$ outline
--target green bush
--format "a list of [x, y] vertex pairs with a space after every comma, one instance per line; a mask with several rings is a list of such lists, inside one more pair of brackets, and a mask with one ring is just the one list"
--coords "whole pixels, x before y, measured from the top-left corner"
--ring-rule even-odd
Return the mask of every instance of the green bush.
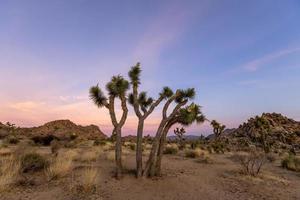
[[29, 172], [34, 172], [39, 171], [43, 169], [47, 166], [48, 166], [48, 161], [41, 155], [37, 153], [26, 153], [28, 154], [24, 154], [21, 158], [21, 166], [22, 170], [24, 173]]
[[300, 171], [300, 159], [291, 154], [287, 156], [281, 161], [281, 166], [286, 169], [294, 171]]
[[172, 146], [166, 146], [164, 152], [164, 154], [172, 154], [173, 155], [178, 153], [178, 147], [174, 145], [170, 145]]

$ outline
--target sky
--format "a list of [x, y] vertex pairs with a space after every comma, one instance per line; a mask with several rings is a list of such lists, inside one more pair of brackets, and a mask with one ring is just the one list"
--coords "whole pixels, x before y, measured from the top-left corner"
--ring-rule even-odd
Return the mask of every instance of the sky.
[[[87, 96], [89, 88], [98, 83], [103, 89], [111, 76], [120, 74], [127, 78], [127, 71], [137, 62], [142, 62], [141, 90], [147, 91], [150, 96], [157, 98], [158, 94], [163, 86], [168, 86], [174, 89], [192, 87], [196, 89], [197, 95], [194, 101], [202, 106], [202, 110], [208, 119], [216, 119], [230, 128], [236, 127], [251, 117], [266, 112], [277, 112], [300, 121], [300, 0], [224, 0], [151, 0], [106, 1], [98, 0], [0, 0], [0, 122], [9, 121], [23, 127], [37, 126], [52, 120], [67, 119], [82, 125], [95, 124], [109, 136], [112, 126], [107, 109], [98, 109]], [[161, 118], [161, 106], [146, 120], [145, 134], [154, 134]], [[123, 135], [136, 134], [136, 116], [131, 108], [123, 131]], [[212, 133], [209, 123], [194, 125], [186, 129], [188, 133], [196, 135]]]

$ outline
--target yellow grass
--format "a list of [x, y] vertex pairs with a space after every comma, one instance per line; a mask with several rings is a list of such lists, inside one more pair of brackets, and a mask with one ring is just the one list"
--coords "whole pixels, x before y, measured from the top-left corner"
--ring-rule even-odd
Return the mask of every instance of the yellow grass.
[[76, 152], [71, 150], [72, 151], [68, 151], [63, 154], [60, 154], [56, 157], [45, 171], [46, 175], [47, 176], [49, 180], [55, 179], [66, 176], [71, 170], [72, 172], [73, 165], [73, 161], [77, 154]]
[[83, 162], [89, 162], [96, 161], [98, 156], [100, 156], [96, 153], [98, 152], [92, 151], [85, 151], [87, 152], [83, 152], [80, 156], [80, 159], [79, 160]]
[[114, 149], [114, 145], [110, 142], [107, 142], [106, 144], [102, 146], [102, 149], [105, 151], [113, 150]]
[[0, 155], [1, 157], [6, 156], [10, 156], [12, 154], [12, 150], [8, 148], [0, 148]]
[[142, 153], [143, 156], [148, 156], [150, 154], [150, 150], [146, 149], [148, 150], [144, 150]]
[[96, 184], [98, 180], [97, 181], [98, 176], [98, 172], [97, 168], [89, 167], [85, 169], [83, 171], [80, 183], [80, 187], [81, 187], [83, 192], [88, 193], [89, 193], [93, 192], [96, 188]]
[[[110, 151], [105, 153], [107, 154], [105, 156], [107, 160], [111, 161], [115, 161], [115, 152], [114, 151]], [[125, 160], [126, 158], [125, 154], [124, 156], [124, 151], [122, 155], [122, 160]]]
[[110, 161], [114, 161], [115, 159], [115, 152], [114, 151], [110, 151], [106, 153], [106, 159]]
[[1, 160], [0, 177], [0, 192], [6, 191], [7, 190], [15, 183], [17, 179], [21, 168], [20, 161], [15, 158], [16, 157], [10, 156], [7, 158], [3, 158], [2, 162]]

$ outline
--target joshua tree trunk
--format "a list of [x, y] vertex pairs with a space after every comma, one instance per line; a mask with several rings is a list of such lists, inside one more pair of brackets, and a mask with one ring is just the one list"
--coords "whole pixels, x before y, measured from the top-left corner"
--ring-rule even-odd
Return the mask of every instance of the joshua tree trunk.
[[167, 111], [170, 104], [175, 100], [176, 96], [177, 95], [175, 95], [167, 101], [163, 109], [163, 118], [160, 124], [153, 142], [152, 147], [144, 172], [144, 176], [149, 176], [151, 177], [155, 175], [156, 173], [156, 166], [158, 151], [160, 146], [160, 142], [164, 128], [168, 122], [169, 120], [173, 119], [173, 118], [178, 110], [187, 103], [187, 100], [184, 101], [176, 105], [172, 112], [168, 117], [167, 115]]
[[137, 137], [136, 156], [136, 176], [141, 178], [143, 170], [142, 165], [142, 145], [143, 133], [144, 119], [141, 119], [139, 118], [137, 133]]
[[117, 127], [115, 131], [116, 131], [116, 140], [115, 153], [116, 169], [116, 177], [117, 179], [121, 178], [122, 174], [122, 149], [121, 132], [121, 128], [119, 127]]
[[162, 135], [160, 140], [159, 149], [157, 155], [156, 170], [156, 174], [154, 175], [158, 176], [161, 176], [161, 163], [163, 154], [165, 147], [167, 134], [169, 130], [174, 123], [170, 123], [170, 121], [165, 127], [163, 130]]
[[159, 147], [159, 145], [163, 129], [165, 125], [166, 121], [167, 120], [162, 120], [158, 129], [152, 145], [152, 148], [147, 162], [146, 165], [144, 172], [144, 176], [148, 177], [149, 175], [150, 177], [155, 175], [155, 167], [157, 158], [157, 154]]
[[[117, 179], [121, 178], [122, 174], [122, 137], [121, 130], [123, 126], [125, 123], [127, 117], [128, 111], [126, 104], [126, 100], [125, 96], [120, 96], [121, 101], [121, 105], [123, 112], [122, 116], [119, 123], [115, 123], [116, 142], [115, 149], [116, 170], [116, 177]], [[116, 119], [114, 110], [112, 110], [112, 113], [114, 113], [113, 117], [115, 120], [112, 121], [116, 121]]]

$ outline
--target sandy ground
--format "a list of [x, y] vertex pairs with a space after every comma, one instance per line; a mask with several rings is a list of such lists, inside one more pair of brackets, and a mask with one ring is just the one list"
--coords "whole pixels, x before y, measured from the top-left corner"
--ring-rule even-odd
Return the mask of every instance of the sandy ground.
[[47, 182], [42, 172], [34, 175], [34, 184], [31, 186], [18, 186], [6, 193], [2, 194], [0, 199], [7, 200], [65, 200], [88, 199], [119, 200], [155, 200], [159, 199], [172, 200], [215, 200], [222, 199], [226, 200], [239, 199], [243, 200], [250, 199], [279, 199], [286, 200], [295, 199], [300, 199], [300, 175], [280, 168], [279, 160], [274, 163], [269, 163], [264, 166], [262, 174], [257, 179], [239, 174], [239, 165], [231, 160], [229, 154], [219, 155], [210, 155], [214, 162], [213, 164], [198, 163], [196, 159], [185, 158], [180, 155], [165, 155], [163, 161], [163, 176], [155, 179], [143, 179], [137, 180], [134, 176], [133, 172], [135, 161], [134, 152], [130, 152], [124, 160], [124, 166], [126, 170], [124, 177], [120, 180], [115, 180], [112, 176], [114, 165], [113, 161], [108, 160], [102, 155], [97, 161], [92, 163], [93, 167], [99, 168], [99, 177], [96, 190], [93, 194], [80, 194], [72, 192], [71, 187], [78, 178], [77, 174], [85, 167], [90, 164], [84, 163], [76, 162], [72, 175], [66, 177], [55, 181]]

